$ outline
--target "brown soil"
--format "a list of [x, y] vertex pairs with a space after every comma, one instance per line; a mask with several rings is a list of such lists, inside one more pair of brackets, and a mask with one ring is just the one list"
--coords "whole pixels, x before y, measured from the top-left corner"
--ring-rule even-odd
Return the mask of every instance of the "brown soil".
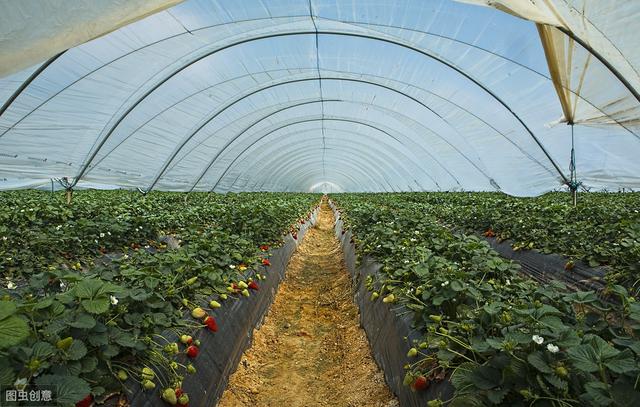
[[318, 406], [361, 407], [396, 407], [398, 403], [385, 384], [383, 376], [372, 358], [366, 336], [358, 322], [358, 311], [352, 300], [351, 283], [338, 242], [333, 233], [333, 213], [325, 202], [321, 208], [317, 225], [308, 231], [302, 243], [290, 261], [285, 279], [262, 327], [254, 332], [253, 345], [243, 356], [236, 372], [231, 376], [229, 385], [218, 406], [223, 407], [251, 406], [296, 407]]

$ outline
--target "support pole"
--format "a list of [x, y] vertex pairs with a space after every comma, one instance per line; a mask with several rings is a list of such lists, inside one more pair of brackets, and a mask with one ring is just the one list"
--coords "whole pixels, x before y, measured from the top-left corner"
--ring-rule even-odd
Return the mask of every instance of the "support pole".
[[570, 121], [569, 125], [571, 126], [571, 152], [569, 170], [570, 168], [570, 181], [568, 184], [572, 197], [572, 202], [574, 207], [578, 206], [577, 205], [578, 193], [578, 188], [580, 184], [577, 180], [576, 168], [575, 157], [574, 129], [574, 123]]

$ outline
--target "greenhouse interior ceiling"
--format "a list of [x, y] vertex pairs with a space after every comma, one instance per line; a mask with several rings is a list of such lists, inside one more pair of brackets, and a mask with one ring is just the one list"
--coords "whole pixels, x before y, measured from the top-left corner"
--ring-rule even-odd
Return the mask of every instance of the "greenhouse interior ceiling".
[[0, 189], [66, 187], [185, 191], [499, 191], [526, 197], [554, 190], [633, 190], [640, 186], [640, 51], [632, 42], [640, 27], [638, 0], [552, 0], [535, 2], [520, 0], [186, 0], [137, 0], [133, 1], [77, 0], [44, 3], [33, 0], [0, 3]]

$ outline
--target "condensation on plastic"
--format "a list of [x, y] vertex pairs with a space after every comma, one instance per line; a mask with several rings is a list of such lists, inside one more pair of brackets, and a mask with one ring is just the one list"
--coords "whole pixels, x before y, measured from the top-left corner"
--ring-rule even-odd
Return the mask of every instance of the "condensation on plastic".
[[[356, 1], [292, 0], [225, 2], [190, 0], [66, 51], [30, 84], [0, 117], [0, 189], [49, 186], [51, 178], [78, 178], [78, 187], [94, 186], [189, 191], [232, 191], [249, 190], [304, 191], [331, 188], [342, 191], [455, 190], [498, 190], [515, 195], [535, 195], [564, 187], [564, 181], [552, 162], [568, 177], [572, 131], [562, 123], [563, 113], [535, 23], [496, 10], [447, 0]], [[587, 82], [580, 84], [578, 71], [567, 73], [576, 112], [575, 140], [578, 178], [587, 188], [612, 190], [640, 187], [640, 133], [635, 126], [638, 104], [615, 77], [578, 44], [571, 45], [575, 61], [589, 59]], [[0, 104], [37, 68], [33, 67], [0, 79]]]

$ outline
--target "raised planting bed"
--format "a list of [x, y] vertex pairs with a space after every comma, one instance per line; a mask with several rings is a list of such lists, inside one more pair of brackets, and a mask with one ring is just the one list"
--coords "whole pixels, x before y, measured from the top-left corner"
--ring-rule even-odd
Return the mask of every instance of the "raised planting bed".
[[[341, 214], [336, 226], [342, 229], [337, 235], [356, 247], [357, 254], [347, 253], [347, 261], [370, 270], [372, 262], [380, 264], [365, 276], [356, 273], [359, 300], [383, 304], [376, 312], [385, 316], [384, 311], [400, 313], [415, 330], [406, 334], [406, 347], [399, 351], [390, 339], [387, 360], [395, 358], [397, 364], [394, 368], [381, 362], [385, 369], [395, 369], [389, 384], [395, 390], [400, 365], [405, 369], [404, 383], [428, 397], [427, 406], [447, 404], [454, 406], [496, 405], [515, 406], [629, 406], [640, 405], [640, 392], [636, 384], [640, 369], [640, 305], [622, 285], [609, 285], [607, 291], [618, 299], [617, 303], [606, 303], [592, 291], [574, 291], [559, 282], [540, 284], [522, 273], [520, 265], [501, 256], [483, 239], [474, 234], [455, 233], [427, 211], [428, 207], [417, 200], [406, 200], [404, 194], [373, 195], [359, 194], [339, 194], [331, 197]], [[452, 393], [436, 392], [444, 383], [453, 389]], [[375, 337], [373, 327], [371, 344], [385, 343]], [[362, 306], [364, 314], [370, 306]], [[404, 327], [394, 327], [404, 333]], [[368, 292], [360, 291], [363, 284]]]
[[422, 341], [422, 335], [413, 325], [412, 311], [401, 305], [390, 306], [382, 301], [371, 301], [371, 293], [366, 283], [372, 279], [376, 281], [381, 279], [379, 270], [382, 266], [372, 258], [367, 256], [357, 263], [356, 247], [352, 240], [352, 232], [343, 229], [343, 222], [340, 218], [340, 214], [332, 203], [336, 219], [335, 230], [336, 237], [340, 240], [347, 267], [353, 281], [354, 299], [360, 311], [360, 323], [366, 333], [374, 358], [384, 374], [385, 380], [392, 391], [398, 398], [401, 406], [425, 406], [429, 400], [450, 398], [454, 390], [447, 379], [433, 385], [426, 391], [416, 391], [404, 384], [406, 372], [404, 366], [407, 362], [407, 354], [412, 347], [413, 341]]
[[[192, 340], [201, 340], [198, 356], [192, 359], [182, 354], [178, 362], [184, 364], [192, 363], [197, 373], [188, 377], [182, 384], [183, 391], [188, 394], [191, 406], [216, 406], [227, 386], [230, 375], [235, 371], [245, 350], [250, 347], [254, 329], [260, 326], [277, 293], [280, 284], [284, 278], [288, 262], [297, 247], [302, 241], [307, 230], [316, 223], [318, 209], [315, 209], [305, 224], [298, 224], [295, 240], [292, 234], [286, 235], [283, 246], [269, 251], [270, 266], [263, 266], [262, 270], [255, 270], [267, 276], [260, 283], [259, 290], [254, 292], [247, 298], [237, 294], [232, 295], [225, 301], [224, 306], [210, 313], [216, 320], [220, 332], [213, 333], [206, 330], [199, 330]], [[147, 391], [132, 384], [134, 390], [129, 398], [131, 406], [164, 406], [168, 405], [161, 399], [161, 390]], [[178, 337], [168, 332], [164, 334], [168, 343], [180, 341]], [[190, 319], [191, 315], [186, 314], [184, 319]]]

